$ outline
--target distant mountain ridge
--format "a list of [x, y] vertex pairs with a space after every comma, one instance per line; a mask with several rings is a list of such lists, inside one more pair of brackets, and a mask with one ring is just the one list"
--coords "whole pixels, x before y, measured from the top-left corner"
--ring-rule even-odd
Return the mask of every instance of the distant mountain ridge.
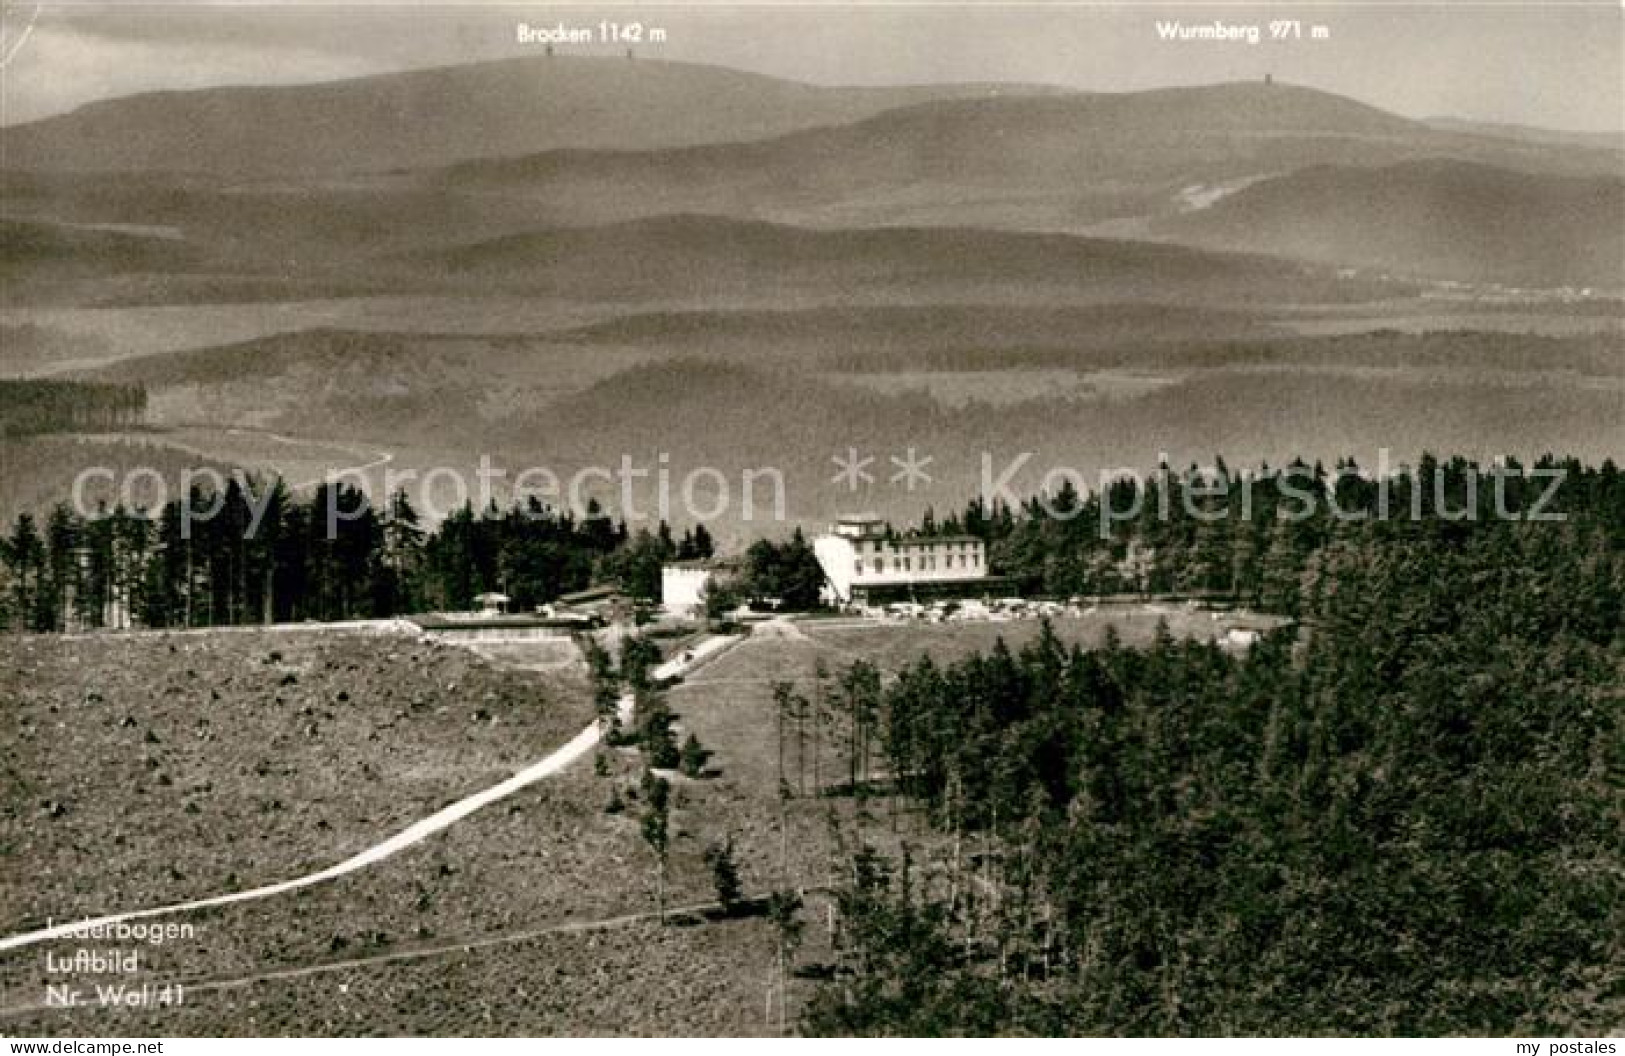
[[851, 122], [887, 109], [950, 96], [1049, 91], [1038, 85], [941, 85], [886, 87], [824, 87], [698, 64], [576, 56], [516, 58], [311, 84], [227, 87], [146, 93], [87, 104], [65, 115], [0, 129], [4, 168], [72, 172], [185, 172], [244, 178], [323, 176], [565, 149], [647, 149], [762, 138], [813, 126]]
[[892, 109], [852, 123], [804, 130], [764, 140], [634, 152], [569, 150], [462, 163], [422, 178], [449, 192], [533, 201], [540, 208], [570, 208], [584, 222], [608, 222], [656, 213], [707, 212], [832, 227], [963, 224], [1017, 229], [1081, 231], [1101, 221], [1173, 212], [1185, 188], [1281, 175], [1311, 165], [1374, 166], [1439, 157], [1532, 172], [1615, 173], [1618, 159], [1611, 153], [1443, 132], [1342, 97], [1302, 87], [1248, 82], [1115, 94], [1078, 94], [936, 101]]
[[[1621, 153], [1511, 132], [1443, 129], [1310, 87], [1254, 81], [1119, 93], [1076, 93], [1031, 86], [944, 85], [914, 88], [822, 88], [714, 67], [653, 61], [563, 56], [507, 60], [309, 85], [154, 93], [93, 104], [66, 116], [0, 130], [3, 219], [28, 222], [30, 260], [14, 261], [12, 293], [22, 302], [258, 299], [485, 286], [649, 301], [654, 309], [771, 305], [776, 294], [863, 298], [1034, 303], [1017, 285], [1048, 291], [1068, 304], [1144, 299], [1168, 267], [1176, 300], [1213, 306], [1215, 291], [1231, 289], [1252, 305], [1264, 298], [1257, 280], [1327, 283], [1327, 264], [1384, 270], [1411, 278], [1617, 287]], [[159, 246], [88, 232], [161, 230], [174, 240]], [[1213, 251], [1293, 257], [1316, 266], [1227, 257]], [[1208, 253], [1137, 244], [1131, 239], [1186, 243]], [[1333, 282], [1330, 299], [1369, 296]], [[1041, 235], [1094, 239], [1036, 242]]]
[[851, 163], [853, 183], [884, 177], [956, 177], [978, 183], [1013, 177], [1021, 188], [1034, 183], [1031, 173], [1058, 166], [1079, 177], [1175, 179], [1197, 159], [1209, 170], [1251, 175], [1317, 163], [1386, 163], [1432, 154], [1522, 168], [1594, 171], [1618, 162], [1590, 142], [1532, 138], [1531, 130], [1454, 129], [1403, 118], [1350, 99], [1300, 86], [1247, 82], [1117, 93], [1087, 93], [1034, 84], [949, 84], [871, 87], [818, 86], [701, 64], [577, 55], [507, 59], [302, 85], [238, 86], [146, 93], [91, 103], [63, 115], [0, 129], [1, 167], [11, 170], [193, 174], [242, 180], [341, 179], [360, 173], [490, 163], [490, 171], [460, 170], [454, 177], [489, 181], [580, 165], [589, 173], [632, 158], [731, 176], [740, 168], [766, 164], [774, 179], [827, 180], [829, 166]]

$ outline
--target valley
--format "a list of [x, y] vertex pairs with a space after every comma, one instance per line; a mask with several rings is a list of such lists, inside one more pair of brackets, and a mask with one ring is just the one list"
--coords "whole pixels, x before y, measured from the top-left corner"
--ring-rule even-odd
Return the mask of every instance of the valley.
[[[564, 471], [662, 452], [687, 465], [777, 466], [795, 478], [795, 520], [814, 524], [842, 504], [880, 504], [899, 516], [962, 500], [976, 485], [977, 451], [1032, 451], [1080, 470], [1206, 459], [1221, 449], [1259, 460], [1459, 449], [1530, 456], [1565, 446], [1602, 457], [1621, 448], [1619, 386], [1625, 269], [1613, 240], [1625, 201], [1620, 152], [1600, 140], [1558, 141], [1415, 121], [1300, 85], [1241, 83], [1111, 94], [975, 84], [904, 90], [818, 88], [681, 63], [540, 57], [319, 85], [140, 96], [4, 131], [4, 372], [136, 384], [148, 391], [147, 429], [172, 450], [303, 479], [393, 453], [398, 467], [543, 464]], [[944, 475], [930, 495], [839, 494], [828, 487], [830, 455], [852, 446], [931, 448]], [[300, 114], [325, 112], [334, 128], [383, 106], [416, 115], [421, 128], [371, 127], [360, 144], [295, 134]], [[453, 130], [485, 100], [525, 85], [544, 90], [476, 142]], [[197, 148], [178, 155], [160, 147], [177, 113], [197, 118]], [[369, 451], [367, 458], [288, 458], [291, 443]], [[1550, 351], [1506, 365], [1504, 346], [1516, 334]], [[579, 102], [599, 95], [615, 121], [582, 123]], [[1380, 362], [1339, 337], [1369, 333]], [[30, 505], [17, 477], [0, 508]], [[114, 122], [153, 135], [113, 137]]]

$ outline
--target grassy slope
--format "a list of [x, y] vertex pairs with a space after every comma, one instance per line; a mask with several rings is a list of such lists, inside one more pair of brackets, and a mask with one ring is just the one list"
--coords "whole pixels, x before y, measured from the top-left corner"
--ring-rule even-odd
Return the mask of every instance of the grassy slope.
[[[87, 479], [82, 490], [90, 513], [104, 501], [110, 508], [126, 497], [154, 509], [160, 499], [181, 494], [180, 476], [189, 469], [201, 474], [209, 468], [223, 475], [231, 473], [232, 465], [225, 457], [199, 457], [164, 447], [153, 438], [138, 436], [126, 441], [93, 440], [76, 437], [53, 436], [0, 440], [0, 522], [9, 532], [19, 514], [30, 513], [42, 524], [50, 509], [60, 502], [72, 502], [74, 484], [80, 473], [87, 468], [109, 470], [113, 475], [113, 487], [101, 474]], [[154, 470], [164, 481], [162, 495], [145, 471]], [[142, 470], [131, 482], [132, 471]]]
[[1182, 241], [1232, 249], [1240, 249], [1466, 281], [1494, 281], [1543, 287], [1570, 285], [1618, 289], [1625, 285], [1625, 261], [1618, 235], [1625, 222], [1625, 180], [1615, 177], [1569, 178], [1533, 175], [1479, 165], [1431, 161], [1381, 168], [1315, 167], [1250, 185], [1210, 207], [1168, 219], [1160, 230]]
[[813, 304], [1009, 304], [1059, 306], [1134, 300], [1214, 306], [1368, 300], [1407, 293], [1405, 286], [1340, 280], [1328, 271], [1265, 257], [1228, 255], [1159, 244], [956, 227], [900, 227], [829, 230], [733, 219], [727, 216], [683, 214], [584, 228], [554, 228], [408, 254], [396, 259], [401, 282], [409, 286], [520, 290], [568, 301], [668, 302], [784, 308]]

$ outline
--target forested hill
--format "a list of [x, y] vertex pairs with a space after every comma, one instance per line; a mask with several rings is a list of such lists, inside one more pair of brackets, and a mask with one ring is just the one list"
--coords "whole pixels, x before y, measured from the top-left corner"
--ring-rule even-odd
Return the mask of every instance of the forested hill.
[[[202, 490], [152, 511], [107, 510], [95, 516], [60, 505], [42, 526], [26, 515], [0, 541], [0, 626], [39, 630], [99, 625], [114, 597], [138, 624], [192, 626], [289, 620], [383, 617], [414, 611], [469, 608], [476, 593], [499, 588], [525, 609], [595, 582], [614, 580], [637, 597], [656, 598], [662, 561], [710, 555], [713, 541], [703, 524], [674, 539], [667, 527], [634, 529], [593, 507], [580, 516], [536, 505], [457, 511], [433, 532], [425, 532], [405, 492], [376, 503], [355, 488], [328, 486], [301, 500], [279, 481], [233, 479], [217, 494]], [[1356, 531], [1399, 547], [1418, 537], [1468, 538], [1520, 531], [1538, 539], [1560, 539], [1574, 561], [1570, 574], [1598, 580], [1570, 591], [1573, 615], [1621, 624], [1614, 562], [1625, 545], [1625, 482], [1612, 462], [1593, 468], [1571, 460], [1483, 469], [1460, 459], [1444, 463], [1425, 457], [1413, 468], [1379, 482], [1346, 462], [1329, 470], [1297, 463], [1231, 477], [1222, 499], [1213, 474], [1169, 473], [1086, 497], [1066, 490], [1012, 507], [977, 503], [941, 521], [929, 516], [918, 531], [974, 534], [988, 542], [991, 571], [1012, 578], [1025, 592], [1052, 595], [1140, 593], [1202, 597], [1296, 617], [1325, 589], [1329, 556]], [[784, 584], [799, 581], [799, 570], [774, 570], [777, 563], [801, 564], [793, 538], [755, 563], [760, 595], [814, 598]]]
[[62, 432], [109, 430], [137, 424], [145, 414], [147, 394], [141, 385], [59, 380], [0, 378], [0, 438]]
[[[1206, 469], [1162, 470], [1142, 480], [1123, 479], [1105, 490], [1084, 496], [1069, 487], [1029, 499], [1017, 508], [974, 500], [964, 510], [939, 517], [928, 511], [917, 531], [973, 534], [987, 541], [991, 571], [1013, 578], [1026, 593], [1058, 596], [1132, 594], [1200, 597], [1295, 617], [1321, 591], [1331, 550], [1349, 538], [1366, 537], [1401, 548], [1416, 539], [1497, 538], [1508, 532], [1568, 541], [1576, 575], [1582, 567], [1607, 580], [1608, 562], [1625, 552], [1625, 476], [1611, 460], [1593, 468], [1571, 459], [1545, 458], [1527, 466], [1511, 459], [1499, 466], [1426, 455], [1381, 477], [1346, 459], [1330, 467], [1296, 461], [1281, 467], [1238, 470], [1219, 461]], [[1616, 626], [1625, 624], [1618, 608], [1608, 610]], [[1576, 619], [1582, 607], [1574, 594]]]

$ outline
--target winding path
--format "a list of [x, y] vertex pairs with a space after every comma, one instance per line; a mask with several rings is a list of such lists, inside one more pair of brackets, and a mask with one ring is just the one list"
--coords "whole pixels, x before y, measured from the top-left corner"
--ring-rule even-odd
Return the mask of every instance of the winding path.
[[[475, 812], [565, 768], [589, 753], [598, 743], [602, 733], [596, 721], [563, 746], [505, 780], [455, 802], [418, 821], [393, 836], [327, 869], [252, 889], [180, 903], [74, 921], [0, 939], [0, 952], [67, 937], [86, 929], [262, 899], [316, 885], [371, 866], [421, 842]], [[680, 675], [739, 640], [735, 636], [712, 636], [655, 669], [651, 676], [657, 680]], [[633, 703], [632, 693], [623, 694], [618, 705], [624, 722], [630, 720]]]
[[[188, 427], [204, 434], [204, 438], [168, 433], [130, 433], [122, 432], [73, 434], [92, 440], [136, 446], [161, 448], [191, 456], [207, 464], [217, 462], [233, 467], [232, 471], [256, 468], [266, 470], [284, 479], [290, 488], [297, 491], [359, 477], [393, 462], [396, 457], [395, 451], [376, 449], [349, 441], [290, 436], [250, 427]], [[301, 480], [291, 480], [275, 461], [259, 457], [237, 458], [230, 452], [210, 448], [207, 442], [210, 434], [240, 439], [260, 440], [294, 449], [305, 448], [308, 456], [303, 460], [326, 464], [334, 453], [366, 460], [350, 465], [330, 466], [319, 475]]]
[[[323, 483], [334, 481], [342, 477], [360, 475], [393, 462], [395, 455], [392, 451], [380, 450], [370, 461], [329, 471], [318, 477], [303, 481], [291, 483], [290, 487], [297, 489], [313, 488]], [[348, 449], [352, 454], [365, 453], [366, 449], [350, 443], [299, 438], [271, 432], [233, 427], [226, 430], [227, 434], [238, 435], [258, 432], [267, 440], [289, 446], [323, 446], [335, 449]]]

